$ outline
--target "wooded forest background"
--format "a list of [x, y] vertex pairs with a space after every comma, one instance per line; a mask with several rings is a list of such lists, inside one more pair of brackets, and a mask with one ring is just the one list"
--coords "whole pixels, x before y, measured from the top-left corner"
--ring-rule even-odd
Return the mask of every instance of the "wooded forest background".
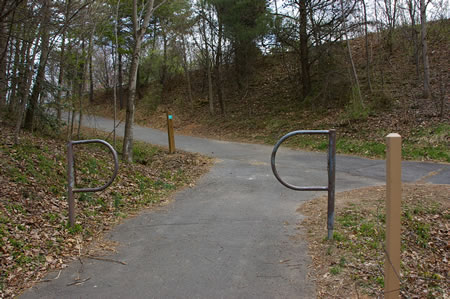
[[[431, 51], [444, 51], [440, 57], [448, 57], [449, 32], [448, 13], [448, 2], [444, 0], [289, 0], [281, 1], [251, 0], [165, 0], [161, 1], [113, 0], [81, 1], [77, 0], [1, 0], [0, 5], [0, 110], [5, 118], [15, 125], [15, 142], [19, 141], [20, 130], [41, 128], [59, 129], [63, 111], [69, 112], [68, 125], [68, 139], [74, 132], [74, 113], [78, 111], [81, 124], [84, 107], [103, 94], [112, 95], [108, 101], [119, 111], [126, 110], [124, 142], [122, 151], [124, 160], [132, 162], [133, 133], [136, 99], [140, 99], [156, 109], [157, 105], [166, 102], [173, 85], [182, 86], [184, 91], [178, 104], [193, 108], [195, 103], [207, 99], [209, 114], [227, 116], [227, 104], [230, 97], [247, 102], [249, 90], [262, 87], [253, 79], [261, 61], [273, 60], [289, 79], [282, 86], [289, 86], [288, 97], [300, 105], [313, 109], [342, 106], [356, 116], [366, 113], [369, 105], [387, 106], [393, 99], [385, 87], [389, 81], [380, 65], [386, 65], [401, 47], [407, 65], [414, 68], [412, 76], [421, 90], [419, 97], [435, 103], [437, 112], [442, 118], [447, 104], [448, 64], [437, 63], [430, 69], [427, 27], [434, 26], [434, 43], [443, 47]], [[201, 85], [201, 93], [195, 90], [195, 85]]]

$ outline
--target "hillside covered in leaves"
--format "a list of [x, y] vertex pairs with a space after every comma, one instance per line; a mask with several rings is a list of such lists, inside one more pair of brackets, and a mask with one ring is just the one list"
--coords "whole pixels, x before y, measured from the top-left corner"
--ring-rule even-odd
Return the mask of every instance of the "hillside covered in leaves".
[[[206, 171], [211, 160], [198, 155], [181, 152], [169, 155], [165, 149], [141, 143], [135, 145], [135, 155], [137, 163], [120, 165], [119, 174], [111, 186], [104, 191], [96, 193], [76, 193], [76, 223], [72, 228], [68, 224], [68, 216], [66, 164], [66, 144], [63, 138], [43, 136], [37, 134], [23, 133], [19, 144], [14, 145], [12, 128], [2, 124], [0, 131], [0, 298], [16, 296], [27, 287], [42, 281], [44, 276], [49, 270], [62, 269], [73, 259], [82, 256], [92, 256], [90, 245], [93, 240], [98, 240], [102, 233], [123, 219], [145, 209], [157, 207], [168, 202], [172, 193], [180, 188], [193, 185], [196, 179]], [[103, 185], [109, 178], [112, 173], [112, 159], [105, 147], [91, 145], [75, 147], [75, 166], [78, 187], [92, 187]], [[84, 137], [99, 136], [92, 131], [86, 131]]]
[[[383, 158], [385, 154], [385, 135], [397, 131], [403, 138], [403, 158], [411, 160], [425, 160], [450, 162], [450, 103], [449, 99], [450, 85], [449, 75], [450, 24], [449, 20], [430, 23], [427, 34], [430, 59], [432, 97], [424, 98], [420, 70], [412, 61], [414, 53], [410, 38], [411, 26], [399, 27], [393, 31], [391, 50], [386, 48], [387, 31], [369, 34], [371, 70], [370, 75], [370, 88], [366, 70], [365, 38], [357, 38], [350, 41], [354, 60], [361, 85], [362, 105], [355, 103], [354, 92], [350, 84], [349, 67], [344, 43], [338, 43], [330, 46], [326, 55], [312, 65], [314, 72], [314, 93], [307, 97], [302, 96], [301, 88], [302, 84], [298, 74], [299, 58], [297, 51], [289, 51], [258, 56], [245, 86], [239, 87], [236, 82], [234, 65], [223, 67], [223, 83], [224, 113], [216, 100], [213, 114], [211, 114], [208, 97], [208, 81], [204, 68], [190, 72], [190, 83], [192, 87], [192, 101], [189, 100], [188, 83], [183, 75], [173, 76], [163, 87], [159, 81], [152, 81], [139, 88], [135, 121], [142, 125], [165, 129], [167, 111], [173, 114], [176, 133], [230, 140], [272, 144], [289, 131], [301, 129], [324, 129], [335, 128], [337, 132], [337, 152], [372, 157]], [[98, 90], [92, 104], [85, 106], [85, 112], [113, 117], [112, 90]], [[290, 141], [292, 147], [314, 150], [324, 150], [327, 144], [313, 136]], [[117, 109], [118, 119], [125, 120], [125, 110]]]

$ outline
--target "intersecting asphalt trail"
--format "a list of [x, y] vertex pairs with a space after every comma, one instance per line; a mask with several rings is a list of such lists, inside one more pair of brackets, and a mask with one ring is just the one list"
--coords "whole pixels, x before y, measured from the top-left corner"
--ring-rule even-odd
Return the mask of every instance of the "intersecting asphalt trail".
[[[179, 192], [172, 203], [164, 207], [128, 220], [111, 231], [107, 237], [119, 243], [116, 254], [108, 258], [126, 262], [126, 265], [98, 260], [84, 259], [81, 279], [89, 279], [79, 285], [69, 285], [79, 276], [80, 264], [77, 260], [63, 271], [58, 279], [38, 284], [23, 294], [24, 298], [314, 298], [314, 285], [308, 278], [310, 260], [307, 253], [307, 244], [299, 235], [297, 225], [303, 217], [295, 211], [302, 202], [327, 193], [319, 192], [296, 192], [285, 188], [273, 177], [270, 167], [271, 146], [227, 142], [184, 136], [176, 136], [176, 148], [200, 153], [217, 158], [217, 162], [208, 174], [201, 178], [196, 186]], [[281, 175], [288, 181], [300, 185], [327, 185], [326, 154], [290, 150], [281, 148], [277, 156], [277, 166]], [[348, 156], [337, 156], [337, 192], [361, 187], [384, 184], [385, 162]], [[403, 182], [419, 181], [441, 184], [450, 184], [450, 166], [446, 164], [403, 162]], [[135, 126], [134, 133], [135, 139], [167, 146], [167, 133], [152, 129]], [[112, 120], [92, 116], [83, 125], [109, 131], [112, 127]], [[325, 220], [326, 210], [324, 214], [324, 236], [326, 236]], [[58, 273], [51, 273], [48, 278], [54, 278]], [[118, 128], [119, 135], [124, 131], [122, 126]]]

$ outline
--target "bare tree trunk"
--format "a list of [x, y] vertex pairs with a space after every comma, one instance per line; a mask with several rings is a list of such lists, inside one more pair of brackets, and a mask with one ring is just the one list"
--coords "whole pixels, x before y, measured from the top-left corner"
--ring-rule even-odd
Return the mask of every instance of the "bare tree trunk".
[[422, 56], [424, 72], [423, 84], [424, 82], [423, 96], [426, 98], [430, 98], [431, 94], [430, 87], [430, 69], [428, 57], [427, 38], [427, 31], [426, 24], [427, 26], [426, 13], [426, 5], [425, 0], [420, 0], [421, 24], [421, 34], [422, 52]]
[[[83, 109], [82, 96], [80, 91], [78, 96], [79, 102], [79, 115], [77, 131], [77, 139], [80, 139], [80, 132], [82, 124], [83, 113]], [[81, 90], [81, 87], [78, 88]]]
[[[117, 74], [116, 59], [116, 55], [113, 55], [114, 67], [113, 65], [114, 75], [114, 105], [113, 110], [114, 108], [113, 123], [113, 143], [114, 149], [116, 146], [116, 133], [117, 103]], [[118, 0], [116, 8], [116, 18], [114, 34], [115, 34], [115, 41], [116, 53], [119, 52], [118, 39], [118, 30], [119, 14], [120, 0]]]
[[[121, 52], [119, 44], [117, 43], [118, 63], [118, 95], [119, 109], [123, 111], [124, 105], [124, 100], [123, 81], [123, 59], [122, 52]], [[117, 35], [119, 36], [121, 32], [121, 20], [118, 16], [117, 19]]]
[[118, 83], [119, 87], [118, 92], [119, 105], [119, 109], [122, 110], [124, 106], [124, 102], [123, 81], [123, 70], [122, 55], [120, 51], [118, 53]]
[[309, 61], [308, 35], [307, 30], [307, 21], [308, 15], [306, 3], [306, 0], [300, 1], [299, 5], [300, 19], [300, 51], [301, 73], [302, 86], [303, 94], [303, 98], [307, 97], [311, 91], [311, 81]]
[[68, 140], [72, 139], [70, 137], [70, 133], [71, 117], [72, 109], [70, 109], [69, 111], [68, 109], [67, 116], [67, 123], [66, 132], [67, 140]]
[[61, 121], [61, 113], [62, 109], [61, 105], [62, 99], [62, 91], [64, 75], [65, 67], [65, 40], [66, 36], [64, 31], [62, 35], [60, 54], [59, 72], [58, 79], [58, 86], [56, 98], [57, 112], [57, 119]]
[[[5, 100], [3, 107], [0, 106], [2, 110], [3, 111], [7, 111], [8, 106], [7, 108], [8, 99], [10, 95], [12, 87], [12, 78], [12, 77], [16, 75], [12, 73], [12, 69], [15, 63], [13, 60], [14, 54], [15, 56], [14, 43], [14, 38], [9, 38], [8, 41], [8, 57], [6, 60], [6, 68], [5, 73], [6, 79], [5, 84], [6, 82]], [[11, 87], [8, 88], [8, 86], [11, 86]]]
[[[71, 123], [70, 125], [69, 138], [67, 139], [71, 140], [73, 135], [74, 128], [75, 112], [75, 106], [72, 102], [71, 112], [72, 111]], [[74, 94], [73, 89], [73, 85], [72, 88], [72, 94]]]
[[[129, 92], [127, 104], [125, 128], [123, 144], [123, 160], [131, 163], [133, 158], [133, 154], [132, 150], [133, 146], [133, 128], [135, 109], [135, 101], [137, 77], [138, 66], [139, 64], [142, 40], [147, 29], [149, 22], [154, 10], [154, 0], [149, 0], [146, 4], [145, 8], [146, 8], [143, 21], [138, 20], [138, 9], [137, 0], [133, 0], [133, 12], [132, 16], [134, 45], [130, 70], [129, 88]], [[165, 1], [163, 1], [158, 5], [162, 5]]]
[[[214, 115], [214, 106], [213, 91], [212, 82], [211, 69], [211, 65], [209, 53], [209, 49], [206, 32], [206, 24], [205, 17], [203, 16], [202, 21], [202, 28], [201, 32], [203, 37], [204, 43], [205, 58], [206, 68], [206, 72], [208, 83], [208, 95], [209, 107], [209, 111], [211, 115]], [[204, 11], [204, 7], [202, 5], [202, 15], [204, 15], [205, 15]]]
[[[68, 110], [67, 131], [67, 139], [70, 140], [72, 139], [73, 131], [74, 119], [75, 115], [75, 111], [73, 103], [73, 101], [71, 101], [70, 104], [70, 106]], [[73, 94], [73, 80], [72, 80], [68, 83], [67, 90], [68, 90], [66, 96], [67, 98], [71, 98]]]
[[16, 55], [14, 59], [16, 61], [14, 64], [17, 68], [17, 74], [14, 78], [13, 88], [11, 96], [10, 105], [10, 112], [12, 112], [17, 116], [19, 115], [20, 107], [19, 107], [21, 102], [25, 96], [25, 91], [22, 89], [25, 88], [26, 80], [28, 69], [26, 64], [29, 58], [30, 53], [29, 47], [31, 47], [26, 39], [26, 35], [25, 30], [30, 30], [25, 25], [21, 24], [18, 27], [22, 33], [17, 39], [16, 46]]
[[358, 97], [359, 103], [364, 107], [358, 78], [357, 74], [352, 55], [350, 43], [347, 33], [346, 20], [344, 7], [343, 2], [343, 0], [340, 0], [342, 17], [342, 22], [344, 38], [346, 39], [346, 45], [347, 45], [349, 61], [351, 65], [353, 78], [354, 79], [354, 83], [356, 86]]
[[[25, 112], [26, 105], [29, 98], [28, 94], [31, 86], [33, 73], [32, 68], [33, 63], [35, 60], [37, 52], [37, 47], [33, 47], [33, 54], [29, 55], [33, 44], [33, 41], [24, 41], [22, 46], [23, 48], [23, 54], [21, 58], [21, 63], [19, 75], [20, 80], [18, 87], [18, 95], [21, 102], [17, 117], [16, 122], [14, 133], [14, 143], [18, 145], [20, 131], [22, 124]], [[24, 36], [30, 39], [32, 38], [26, 35], [31, 33], [30, 32], [32, 28], [30, 28], [25, 26], [26, 29], [30, 30], [30, 31], [25, 32]], [[39, 33], [35, 40], [39, 40], [40, 38]]]
[[182, 33], [181, 37], [182, 43], [183, 66], [186, 78], [187, 84], [188, 97], [191, 107], [193, 107], [193, 101], [192, 88], [190, 76], [189, 69], [188, 61], [186, 51], [187, 53], [186, 44], [186, 43], [184, 35]]
[[367, 13], [365, 0], [362, 0], [364, 19], [365, 40], [366, 63], [366, 72], [368, 87], [370, 92], [372, 92], [372, 88], [370, 70], [370, 62], [369, 47], [368, 30], [368, 26]]
[[415, 18], [416, 11], [416, 1], [414, 0], [408, 0], [407, 2], [408, 8], [408, 12], [410, 17], [411, 23], [411, 37], [413, 42], [414, 52], [413, 56], [414, 62], [416, 69], [416, 75], [418, 79], [420, 76], [420, 62], [419, 51], [418, 32], [416, 29], [416, 16]]
[[64, 28], [62, 34], [61, 42], [59, 67], [58, 82], [58, 86], [56, 98], [57, 114], [57, 119], [61, 121], [62, 103], [62, 92], [64, 76], [65, 68], [65, 46], [66, 34], [70, 9], [70, 6], [71, 0], [67, 0], [66, 3], [64, 18]]
[[123, 145], [123, 160], [124, 160], [130, 163], [132, 162], [133, 127], [135, 110], [135, 100], [137, 77], [137, 73], [139, 61], [141, 43], [141, 39], [135, 39], [135, 45], [133, 50], [133, 54], [131, 64], [129, 84], [129, 92], [128, 96], [126, 112], [125, 131]]
[[[212, 78], [211, 69], [211, 65], [209, 57], [209, 55], [207, 55], [206, 58], [207, 70], [208, 88], [209, 109], [211, 115], [215, 115], [214, 110], [213, 93]], [[207, 52], [209, 51], [207, 50], [206, 50]]]
[[41, 50], [38, 69], [35, 82], [26, 115], [25, 120], [25, 128], [32, 130], [34, 125], [36, 108], [38, 108], [38, 99], [42, 92], [42, 87], [44, 83], [45, 79], [45, 69], [47, 64], [47, 60], [49, 52], [49, 30], [48, 28], [50, 20], [50, 0], [43, 0], [42, 12], [41, 33]]
[[220, 15], [219, 17], [219, 21], [218, 28], [219, 26], [218, 37], [218, 41], [216, 59], [216, 74], [218, 99], [220, 106], [222, 115], [225, 115], [225, 108], [223, 94], [223, 84], [221, 67], [222, 61], [222, 42], [223, 30], [223, 26]]
[[113, 146], [115, 149], [116, 143], [116, 123], [117, 93], [117, 70], [116, 63], [117, 65], [116, 58], [116, 51], [115, 49], [117, 45], [117, 37], [116, 30], [115, 31], [115, 37], [116, 41], [115, 42], [116, 46], [112, 46], [112, 52], [113, 72]]
[[440, 77], [440, 102], [439, 117], [442, 119], [444, 115], [445, 106], [446, 92], [443, 78], [442, 73], [443, 75], [443, 70], [441, 69], [440, 73], [439, 71]]
[[104, 59], [103, 58], [105, 70], [105, 78], [104, 78], [106, 82], [105, 82], [106, 84], [105, 89], [109, 89], [110, 87], [109, 69], [108, 64], [108, 55], [104, 47], [102, 47]]
[[[375, 22], [375, 26], [377, 34], [376, 37], [378, 38], [379, 37], [380, 29], [380, 27], [378, 17], [378, 11], [377, 6], [378, 6], [377, 4], [378, 0], [375, 0], [373, 1], [374, 5], [374, 10]], [[379, 40], [377, 38], [377, 41]]]
[[167, 75], [167, 49], [168, 47], [167, 34], [166, 34], [164, 26], [160, 26], [162, 27], [161, 32], [162, 30], [161, 34], [163, 42], [163, 60], [161, 68], [160, 82], [162, 86], [162, 95], [164, 95], [166, 83]]
[[88, 57], [89, 65], [89, 103], [92, 104], [93, 104], [94, 100], [94, 87], [93, 68], [93, 41], [94, 31], [93, 31], [90, 38], [89, 43]]
[[[40, 30], [37, 36], [33, 36], [33, 32], [37, 29], [33, 28], [33, 24], [27, 23], [23, 23], [21, 27], [24, 29], [21, 32], [22, 46], [20, 51], [19, 64], [19, 71], [17, 92], [18, 102], [20, 99], [20, 106], [18, 109], [14, 133], [14, 143], [18, 145], [20, 131], [22, 124], [26, 106], [29, 96], [29, 92], [32, 80], [33, 73], [32, 69], [33, 63], [35, 60], [37, 52], [37, 47], [33, 47], [33, 43], [40, 40]], [[26, 2], [20, 4], [24, 12], [23, 18], [29, 13], [24, 11], [33, 11], [36, 4], [32, 4], [28, 9]], [[34, 53], [30, 55], [32, 47]]]
[[4, 110], [3, 109], [6, 105], [7, 83], [7, 78], [6, 74], [7, 68], [7, 64], [6, 53], [8, 50], [9, 39], [7, 37], [7, 26], [6, 22], [0, 21], [0, 53], [5, 53], [5, 55], [1, 55], [0, 60], [0, 110]]
[[384, 0], [384, 10], [387, 20], [388, 25], [387, 36], [387, 45], [389, 52], [389, 54], [392, 54], [393, 48], [393, 34], [395, 27], [396, 23], [397, 5], [397, 0], [394, 0], [393, 8], [391, 5], [391, 0]]
[[[17, 90], [17, 85], [19, 81], [19, 79], [17, 75], [17, 69], [19, 65], [19, 58], [24, 56], [20, 56], [21, 52], [21, 40], [20, 38], [16, 38], [15, 44], [14, 55], [14, 62], [11, 74], [11, 92], [9, 95], [9, 104], [8, 111], [11, 112], [17, 112], [17, 98], [16, 94]], [[24, 51], [22, 55], [26, 55]]]
[[81, 65], [79, 66], [78, 75], [78, 91], [77, 91], [79, 103], [79, 115], [77, 133], [77, 138], [80, 139], [80, 132], [82, 124], [83, 110], [83, 99], [85, 88], [85, 81], [87, 69], [87, 64], [84, 62], [86, 57], [85, 45], [85, 41], [83, 37], [82, 41], [81, 56]]

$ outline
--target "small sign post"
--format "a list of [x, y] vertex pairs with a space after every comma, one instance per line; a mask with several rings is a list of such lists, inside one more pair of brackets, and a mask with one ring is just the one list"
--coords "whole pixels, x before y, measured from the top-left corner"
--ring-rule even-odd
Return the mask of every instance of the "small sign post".
[[387, 146], [386, 173], [386, 247], [385, 270], [385, 299], [399, 298], [400, 282], [400, 251], [401, 241], [400, 237], [401, 227], [401, 146], [401, 135], [393, 133], [386, 136]]
[[173, 120], [173, 116], [167, 112], [167, 116], [168, 132], [169, 151], [170, 155], [171, 154], [175, 153], [175, 142], [174, 137]]

